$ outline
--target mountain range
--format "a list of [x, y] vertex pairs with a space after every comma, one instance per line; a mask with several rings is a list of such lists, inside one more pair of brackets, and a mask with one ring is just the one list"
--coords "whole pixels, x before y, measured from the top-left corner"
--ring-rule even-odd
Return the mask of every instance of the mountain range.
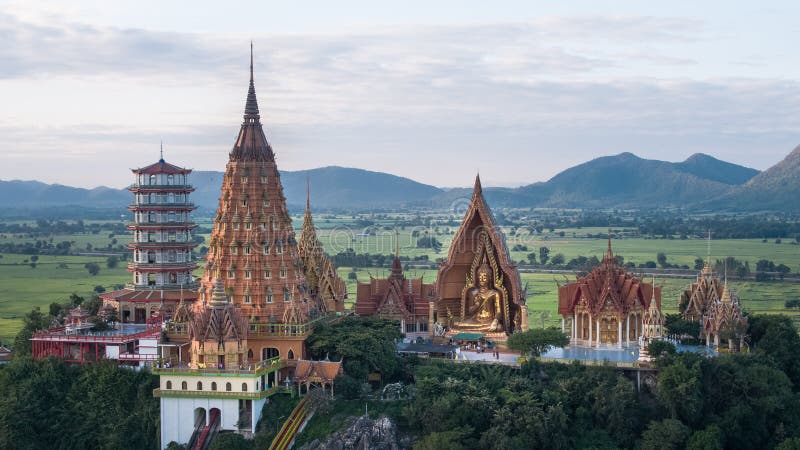
[[[677, 163], [639, 158], [631, 153], [600, 157], [562, 171], [546, 182], [539, 182], [516, 188], [484, 188], [484, 193], [493, 207], [622, 208], [650, 208], [677, 207], [710, 211], [783, 211], [800, 209], [800, 145], [781, 162], [763, 172], [727, 162], [699, 153]], [[449, 208], [469, 200], [471, 188], [444, 189], [390, 174], [359, 169], [333, 166], [301, 171], [281, 171], [281, 179], [289, 208], [296, 212], [305, 204], [306, 179], [311, 181], [311, 205], [318, 210], [349, 210], [417, 208]], [[0, 207], [17, 209], [68, 206], [101, 208], [112, 207], [124, 208], [131, 198], [127, 190], [102, 187], [86, 189], [32, 181], [0, 181]], [[202, 211], [213, 211], [217, 205], [223, 173], [214, 171], [195, 171], [190, 179], [197, 190], [191, 196]]]

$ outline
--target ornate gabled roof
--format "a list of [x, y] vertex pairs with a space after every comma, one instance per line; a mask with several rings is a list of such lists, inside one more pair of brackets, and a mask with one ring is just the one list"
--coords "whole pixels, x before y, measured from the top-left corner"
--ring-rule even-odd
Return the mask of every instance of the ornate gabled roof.
[[229, 302], [222, 286], [222, 281], [218, 279], [213, 291], [212, 300], [202, 312], [195, 314], [190, 323], [190, 336], [193, 341], [215, 341], [219, 342], [232, 340], [239, 341], [247, 339], [248, 329], [248, 324], [247, 320], [234, 305]]
[[598, 314], [605, 309], [609, 308], [618, 313], [625, 313], [637, 307], [648, 309], [652, 301], [656, 301], [656, 306], [660, 311], [661, 299], [661, 289], [645, 282], [619, 265], [617, 260], [614, 256], [609, 241], [609, 245], [601, 265], [594, 268], [587, 276], [579, 277], [575, 281], [559, 287], [559, 314], [570, 316], [578, 305], [593, 314]]
[[296, 362], [295, 375], [300, 382], [312, 378], [323, 380], [326, 382], [332, 382], [342, 371], [342, 361], [319, 361], [303, 360], [301, 359]]
[[729, 288], [726, 281], [723, 285], [721, 298], [717, 300], [709, 306], [707, 313], [702, 319], [703, 329], [705, 333], [717, 333], [727, 328], [740, 335], [746, 330], [748, 320], [744, 315], [740, 305], [738, 297]]
[[[654, 288], [651, 295], [650, 304], [643, 316], [643, 321], [645, 325], [664, 325], [664, 317], [661, 311], [655, 298], [656, 289]], [[653, 286], [655, 286], [655, 279], [653, 279]]]
[[505, 237], [497, 224], [496, 220], [483, 195], [479, 173], [475, 179], [471, 200], [461, 224], [453, 239], [446, 259], [439, 269], [439, 275], [437, 279], [437, 287], [442, 281], [442, 274], [452, 268], [456, 260], [456, 254], [467, 248], [465, 244], [468, 239], [474, 239], [478, 234], [471, 224], [475, 219], [480, 222], [478, 226], [485, 230], [491, 242], [492, 247], [498, 252], [497, 258], [504, 275], [512, 287], [510, 300], [517, 304], [525, 304], [525, 299], [522, 295], [522, 289], [520, 276], [511, 258]]
[[274, 153], [265, 136], [261, 122], [254, 84], [253, 67], [253, 51], [251, 42], [250, 74], [250, 78], [248, 91], [244, 114], [244, 119], [236, 142], [230, 154], [230, 161], [274, 161]]

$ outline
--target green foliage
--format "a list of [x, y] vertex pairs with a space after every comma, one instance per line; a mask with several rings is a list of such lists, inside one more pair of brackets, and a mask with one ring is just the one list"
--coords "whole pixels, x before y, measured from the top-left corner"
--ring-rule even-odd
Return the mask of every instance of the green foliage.
[[46, 329], [49, 325], [50, 321], [50, 317], [42, 312], [39, 307], [35, 307], [28, 313], [24, 316], [23, 321], [24, 325], [15, 338], [13, 347], [16, 355], [20, 356], [25, 355], [30, 355], [31, 351], [31, 346], [30, 339], [35, 331]]
[[748, 318], [748, 333], [756, 352], [773, 360], [777, 365], [789, 378], [795, 386], [800, 386], [800, 338], [794, 325], [787, 316], [779, 315], [753, 315]]
[[685, 444], [691, 432], [689, 428], [678, 420], [674, 419], [665, 419], [662, 421], [655, 421], [650, 423], [643, 434], [642, 447], [651, 450], [677, 450], [685, 448]]
[[698, 322], [690, 321], [683, 319], [680, 314], [667, 314], [665, 318], [665, 327], [670, 335], [671, 334], [682, 336], [686, 335], [699, 340], [701, 326]]
[[91, 262], [89, 263], [84, 264], [84, 268], [87, 270], [90, 275], [94, 276], [98, 275], [100, 271], [100, 267], [98, 263]]
[[320, 359], [328, 357], [332, 360], [338, 360], [343, 359], [344, 370], [347, 375], [364, 381], [369, 372], [380, 372], [386, 378], [390, 378], [398, 367], [395, 344], [396, 340], [402, 337], [398, 325], [394, 322], [371, 317], [346, 317], [334, 325], [324, 325], [317, 328], [314, 333], [307, 341], [307, 348], [312, 358]]
[[544, 246], [539, 248], [539, 261], [544, 265], [545, 263], [546, 265], [549, 258], [550, 249], [547, 247], [545, 247]]
[[569, 339], [558, 329], [552, 327], [547, 329], [531, 329], [525, 332], [514, 333], [508, 338], [507, 343], [508, 347], [523, 354], [528, 354], [532, 356], [538, 356], [545, 352], [549, 347], [563, 347], [569, 343]]
[[470, 448], [462, 443], [471, 434], [471, 430], [459, 428], [440, 432], [434, 432], [425, 436], [414, 444], [413, 449], [416, 450], [466, 450]]
[[106, 264], [107, 268], [112, 269], [116, 268], [118, 266], [119, 262], [119, 258], [116, 256], [112, 256], [107, 257]]
[[687, 423], [693, 423], [697, 420], [703, 405], [701, 380], [700, 359], [696, 358], [676, 358], [661, 368], [658, 377], [658, 384], [657, 397], [665, 408], [671, 418], [681, 420]]
[[666, 341], [658, 340], [653, 340], [648, 345], [648, 352], [651, 357], [657, 358], [662, 356], [676, 353], [676, 347], [671, 343]]
[[221, 433], [214, 439], [208, 449], [209, 450], [250, 450], [253, 448], [252, 443], [239, 434], [231, 433]]
[[722, 444], [722, 433], [720, 429], [717, 425], [711, 425], [702, 430], [695, 431], [690, 438], [687, 444], [687, 450], [723, 450], [724, 448]]
[[0, 449], [85, 448], [120, 449], [158, 449], [157, 436], [159, 415], [158, 402], [152, 395], [152, 391], [157, 385], [157, 378], [147, 373], [118, 368], [113, 362], [100, 363], [84, 367], [70, 366], [54, 358], [35, 362], [28, 357], [18, 357], [0, 371]]

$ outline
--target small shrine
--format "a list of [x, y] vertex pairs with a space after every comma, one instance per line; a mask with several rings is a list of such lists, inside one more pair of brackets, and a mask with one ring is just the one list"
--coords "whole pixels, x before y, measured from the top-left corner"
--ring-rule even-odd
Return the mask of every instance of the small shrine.
[[312, 386], [317, 386], [322, 388], [323, 394], [328, 387], [332, 398], [334, 394], [334, 380], [338, 375], [343, 374], [342, 362], [326, 361], [318, 361], [299, 359], [296, 364], [294, 380], [298, 388], [298, 395], [302, 394], [302, 388], [304, 385], [306, 394]]

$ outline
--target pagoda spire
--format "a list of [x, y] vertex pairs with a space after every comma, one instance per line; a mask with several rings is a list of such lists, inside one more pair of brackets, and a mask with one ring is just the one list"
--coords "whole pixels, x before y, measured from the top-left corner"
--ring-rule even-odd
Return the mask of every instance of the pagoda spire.
[[473, 189], [473, 195], [477, 195], [482, 193], [482, 187], [480, 179], [479, 172], [476, 176]]
[[395, 255], [392, 263], [391, 272], [393, 278], [402, 278], [403, 274], [402, 264], [399, 258], [399, 231], [395, 228]]
[[259, 120], [260, 118], [254, 83], [253, 56], [253, 43], [251, 40], [250, 65], [250, 75], [248, 92], [244, 114], [245, 121], [252, 119]]
[[611, 227], [608, 228], [607, 246], [607, 250], [605, 255], [602, 260], [607, 264], [616, 264], [617, 260], [613, 254], [611, 242]]

